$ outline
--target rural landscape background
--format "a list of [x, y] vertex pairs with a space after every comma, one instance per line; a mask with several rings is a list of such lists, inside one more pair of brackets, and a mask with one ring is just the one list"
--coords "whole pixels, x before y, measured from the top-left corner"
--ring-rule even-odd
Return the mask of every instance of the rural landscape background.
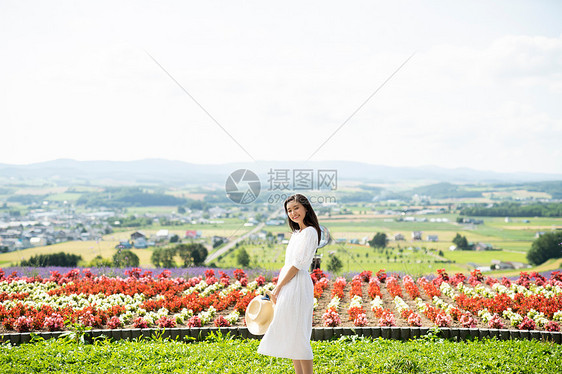
[[[277, 272], [284, 263], [284, 251], [290, 235], [285, 214], [282, 209], [283, 197], [298, 191], [310, 197], [322, 225], [332, 234], [330, 243], [317, 251], [322, 257], [322, 267], [338, 274], [383, 269], [418, 275], [430, 274], [441, 268], [454, 272], [469, 272], [476, 268], [497, 275], [518, 275], [520, 271], [547, 271], [561, 268], [561, 259], [551, 259], [538, 265], [526, 258], [533, 241], [545, 233], [562, 230], [562, 183], [555, 174], [505, 174], [458, 169], [413, 170], [406, 168], [393, 168], [350, 162], [330, 162], [309, 163], [304, 167], [298, 163], [257, 163], [253, 166], [262, 188], [256, 200], [246, 204], [237, 203], [228, 197], [225, 185], [228, 174], [240, 168], [243, 164], [229, 164], [209, 166], [161, 160], [148, 160], [133, 162], [80, 162], [67, 159], [39, 164], [25, 165], [1, 165], [0, 223], [0, 266], [5, 267], [17, 266], [34, 257], [62, 252], [77, 256], [75, 264], [82, 266], [104, 266], [181, 267], [203, 265], [224, 268], [258, 268]], [[306, 191], [299, 190], [294, 171], [336, 170], [334, 185], [321, 190], [312, 184]], [[194, 262], [181, 257], [175, 249], [182, 244], [200, 243], [206, 248], [207, 256]], [[138, 258], [138, 262], [119, 262], [118, 253], [128, 249]], [[386, 235], [385, 245], [375, 245], [372, 241], [377, 233]], [[461, 248], [453, 240], [457, 235], [466, 238], [467, 245]], [[237, 188], [249, 188], [242, 182]]]

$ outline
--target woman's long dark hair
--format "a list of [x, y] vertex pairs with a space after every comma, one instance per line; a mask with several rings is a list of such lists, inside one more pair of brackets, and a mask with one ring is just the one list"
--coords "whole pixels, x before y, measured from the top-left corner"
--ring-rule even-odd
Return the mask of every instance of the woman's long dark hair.
[[[312, 226], [316, 229], [318, 237], [318, 244], [320, 243], [321, 237], [321, 231], [319, 223], [316, 215], [308, 199], [303, 195], [298, 193], [288, 197], [284, 203], [285, 212], [288, 216], [287, 205], [290, 201], [295, 201], [301, 203], [306, 210], [306, 214], [303, 223], [307, 226]], [[287, 216], [289, 226], [293, 232], [294, 231], [300, 229], [299, 224], [293, 221], [288, 217]]]

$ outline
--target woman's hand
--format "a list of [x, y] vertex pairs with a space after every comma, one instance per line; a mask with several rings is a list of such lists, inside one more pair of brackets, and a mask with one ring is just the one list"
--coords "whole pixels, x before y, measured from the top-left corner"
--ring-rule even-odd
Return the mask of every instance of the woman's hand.
[[272, 300], [275, 305], [277, 301], [277, 298], [281, 290], [281, 287], [277, 286], [273, 289], [273, 290], [270, 295], [271, 299]]

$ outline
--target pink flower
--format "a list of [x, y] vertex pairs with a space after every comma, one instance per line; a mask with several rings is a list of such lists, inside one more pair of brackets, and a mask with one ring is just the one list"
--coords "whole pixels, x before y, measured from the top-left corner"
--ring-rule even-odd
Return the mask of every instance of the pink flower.
[[411, 326], [415, 326], [420, 327], [421, 325], [421, 318], [419, 314], [414, 312], [408, 316], [408, 324]]
[[59, 314], [55, 313], [50, 316], [45, 318], [44, 322], [43, 327], [50, 331], [59, 331], [64, 329], [64, 321], [63, 317]]
[[176, 326], [176, 322], [174, 318], [166, 316], [162, 316], [156, 322], [159, 327], [164, 328], [173, 328]]
[[206, 278], [206, 282], [208, 285], [212, 285], [218, 282], [218, 280], [215, 276], [211, 276], [211, 277]]
[[396, 326], [395, 318], [393, 313], [390, 310], [386, 309], [382, 312], [382, 315], [379, 321], [379, 326]]
[[95, 319], [93, 315], [90, 311], [86, 311], [86, 313], [79, 318], [80, 323], [84, 326], [89, 327], [93, 326], [95, 323]]
[[448, 327], [450, 326], [452, 322], [452, 318], [444, 312], [439, 312], [435, 318], [435, 324], [439, 327]]
[[187, 325], [189, 327], [201, 327], [202, 325], [201, 320], [199, 316], [193, 316], [188, 320]]
[[256, 277], [255, 281], [256, 281], [258, 286], [260, 287], [264, 285], [266, 281], [265, 277], [263, 275], [259, 275], [261, 276]]
[[548, 331], [560, 331], [560, 326], [557, 322], [553, 321], [549, 321], [545, 326], [545, 330]]
[[323, 326], [328, 327], [335, 327], [341, 324], [341, 319], [339, 315], [336, 310], [330, 308], [326, 310], [326, 311], [322, 316], [322, 318]]
[[141, 317], [137, 317], [133, 322], [133, 326], [136, 328], [148, 328], [148, 323], [145, 319]]
[[111, 329], [116, 329], [120, 327], [121, 327], [122, 324], [120, 319], [116, 316], [114, 316], [108, 321], [107, 326]]
[[214, 320], [214, 326], [219, 327], [230, 327], [231, 325], [229, 321], [223, 316], [221, 315]]
[[19, 332], [26, 332], [30, 331], [33, 327], [33, 319], [30, 317], [20, 316], [22, 317], [17, 318], [13, 325], [14, 329]]
[[518, 329], [523, 330], [534, 330], [536, 329], [536, 325], [535, 321], [526, 316], [525, 316], [521, 323], [518, 325]]
[[494, 314], [490, 320], [489, 319], [488, 326], [489, 328], [500, 329], [505, 328], [505, 326], [504, 324], [497, 313], [494, 313]]
[[368, 323], [368, 321], [365, 313], [359, 313], [353, 321], [355, 326], [366, 326]]
[[468, 313], [461, 315], [459, 322], [460, 321], [462, 327], [468, 328], [472, 328], [476, 327], [477, 321]]

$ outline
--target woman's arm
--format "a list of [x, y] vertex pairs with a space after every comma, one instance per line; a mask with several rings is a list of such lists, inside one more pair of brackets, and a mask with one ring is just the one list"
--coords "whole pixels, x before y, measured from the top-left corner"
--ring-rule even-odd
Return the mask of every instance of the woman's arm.
[[283, 287], [298, 273], [299, 269], [294, 266], [291, 266], [283, 278], [279, 280], [276, 286], [273, 290], [271, 294], [273, 303], [276, 303], [278, 294], [282, 288]]

